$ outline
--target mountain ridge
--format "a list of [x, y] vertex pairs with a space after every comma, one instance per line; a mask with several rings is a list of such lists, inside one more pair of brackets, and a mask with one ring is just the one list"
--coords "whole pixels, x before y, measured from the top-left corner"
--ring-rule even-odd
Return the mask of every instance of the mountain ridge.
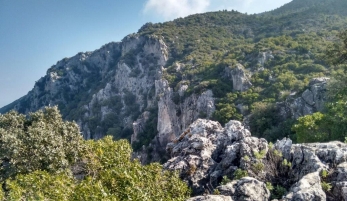
[[[233, 11], [224, 11], [193, 15], [168, 22], [154, 24], [148, 23], [141, 27], [137, 33], [126, 36], [121, 42], [111, 42], [92, 52], [79, 53], [73, 57], [63, 59], [47, 70], [47, 74], [36, 82], [34, 87], [27, 95], [0, 109], [0, 114], [13, 109], [23, 113], [35, 111], [47, 105], [58, 105], [65, 119], [77, 121], [86, 139], [99, 139], [107, 134], [113, 135], [115, 139], [126, 138], [131, 141], [136, 151], [145, 150], [148, 159], [159, 160], [167, 144], [173, 140], [198, 118], [215, 119], [224, 124], [231, 119], [243, 119], [256, 112], [257, 108], [267, 107], [281, 101], [285, 101], [287, 96], [291, 94], [298, 96], [309, 87], [309, 81], [314, 78], [328, 76], [338, 69], [332, 68], [321, 59], [327, 45], [332, 43], [336, 34], [347, 26], [347, 11], [342, 9], [346, 3], [340, 0], [322, 1], [301, 1], [295, 0], [277, 9], [257, 15], [248, 15]], [[257, 135], [264, 135], [269, 139], [273, 137], [281, 137], [294, 134], [289, 130], [280, 134], [275, 128], [283, 124], [267, 125], [260, 122], [250, 130]], [[302, 5], [310, 5], [301, 10], [296, 9]], [[332, 14], [332, 10], [338, 11], [338, 15]], [[266, 117], [269, 122], [272, 117]]]

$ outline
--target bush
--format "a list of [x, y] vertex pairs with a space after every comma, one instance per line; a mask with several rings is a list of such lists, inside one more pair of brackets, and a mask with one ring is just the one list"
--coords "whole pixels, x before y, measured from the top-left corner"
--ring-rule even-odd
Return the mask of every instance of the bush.
[[223, 176], [221, 183], [221, 185], [225, 185], [230, 182], [232, 181], [226, 176]]
[[238, 169], [234, 172], [234, 178], [233, 179], [237, 180], [243, 178], [243, 177], [247, 177], [248, 176], [248, 172], [246, 170]]
[[271, 199], [281, 199], [287, 192], [286, 188], [282, 187], [284, 186], [276, 185], [276, 188], [275, 186], [271, 193]]
[[322, 181], [321, 184], [322, 189], [326, 192], [330, 191], [332, 189], [332, 185], [331, 184], [324, 181]]
[[269, 182], [266, 182], [266, 188], [270, 191], [272, 191], [274, 189], [273, 185]]
[[254, 172], [256, 173], [260, 173], [264, 168], [264, 164], [260, 162], [258, 162], [252, 165], [252, 167]]
[[1, 174], [3, 179], [21, 173], [29, 173], [38, 170], [43, 170], [51, 172], [63, 171], [78, 160], [80, 156], [80, 152], [83, 148], [81, 135], [77, 124], [73, 122], [67, 122], [63, 121], [57, 107], [47, 108], [34, 113], [30, 113], [27, 118], [26, 116], [13, 111], [3, 115], [0, 115], [0, 158], [3, 163], [9, 163], [5, 167], [1, 169]]
[[190, 190], [186, 184], [179, 179], [178, 173], [163, 170], [161, 165], [156, 163], [143, 166], [139, 161], [131, 159], [132, 149], [127, 140], [113, 141], [110, 135], [98, 141], [91, 140], [87, 141], [83, 140], [75, 123], [62, 121], [58, 109], [54, 107], [30, 114], [28, 118], [15, 112], [11, 112], [0, 116], [1, 158], [4, 165], [0, 176], [3, 180], [1, 184], [6, 189], [0, 193], [0, 200], [70, 200], [74, 201], [81, 200], [186, 200], [190, 194]]

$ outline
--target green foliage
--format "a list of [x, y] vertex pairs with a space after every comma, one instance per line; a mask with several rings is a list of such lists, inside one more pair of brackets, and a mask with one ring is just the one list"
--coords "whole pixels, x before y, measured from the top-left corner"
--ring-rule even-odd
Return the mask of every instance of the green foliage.
[[281, 151], [274, 149], [276, 150], [273, 150], [274, 155], [280, 157], [284, 156], [283, 155]]
[[322, 189], [326, 192], [329, 192], [332, 188], [332, 187], [331, 183], [328, 183], [324, 181], [322, 181], [321, 184]]
[[214, 189], [213, 194], [216, 195], [220, 195], [220, 191], [218, 189]]
[[275, 141], [284, 137], [292, 136], [293, 135], [290, 129], [292, 122], [291, 120], [281, 121], [282, 117], [281, 118], [275, 104], [267, 102], [256, 102], [252, 104], [250, 120], [250, 129], [253, 136], [262, 137], [270, 141]]
[[248, 176], [248, 172], [246, 170], [238, 169], [234, 172], [233, 177], [234, 175], [233, 179], [237, 180], [243, 178], [243, 177], [247, 177]]
[[321, 173], [321, 177], [324, 179], [326, 179], [328, 175], [328, 171], [324, 169], [323, 169]]
[[273, 185], [269, 182], [266, 182], [266, 188], [270, 191], [274, 190], [274, 189]]
[[264, 148], [264, 150], [262, 150], [259, 152], [254, 151], [254, 153], [253, 153], [256, 158], [257, 159], [261, 159], [265, 158], [267, 152]]
[[75, 192], [73, 190], [76, 184], [74, 180], [70, 177], [64, 173], [56, 174], [51, 174], [45, 171], [35, 171], [28, 174], [24, 174], [18, 175], [15, 179], [6, 181], [6, 187], [8, 190], [7, 200], [59, 200], [66, 201], [70, 200], [70, 196]]
[[325, 115], [319, 112], [317, 112], [311, 115], [307, 115], [299, 118], [297, 124], [293, 125], [292, 130], [296, 132], [297, 140], [297, 142], [301, 143], [308, 142], [320, 142], [330, 140], [331, 138], [329, 134], [329, 130], [326, 130], [330, 127], [327, 125], [327, 120]]
[[247, 155], [242, 158], [246, 161], [250, 161], [249, 155], [248, 157]]
[[330, 63], [337, 65], [343, 63], [345, 63], [347, 60], [347, 30], [340, 32], [338, 35], [339, 40], [337, 41], [333, 44], [328, 47], [326, 58]]
[[284, 166], [288, 166], [287, 167], [291, 168], [292, 164], [291, 162], [288, 162], [285, 158], [282, 162], [283, 167]]
[[[89, 180], [84, 180], [94, 186], [100, 184], [105, 191], [121, 200], [184, 200], [189, 194], [189, 190], [184, 182], [181, 181], [176, 173], [167, 171], [163, 171], [160, 164], [152, 164], [145, 166], [141, 165], [138, 161], [131, 161], [131, 156], [132, 150], [128, 142], [124, 140], [114, 142], [110, 136], [98, 141], [87, 141], [87, 148], [85, 155], [87, 161], [86, 169]], [[85, 187], [80, 190], [86, 190]], [[90, 185], [84, 184], [88, 187]]]
[[25, 116], [13, 111], [0, 116], [0, 158], [3, 163], [9, 163], [1, 169], [2, 178], [6, 178], [21, 173], [28, 173], [37, 170], [45, 170], [51, 172], [63, 171], [78, 160], [80, 152], [83, 148], [82, 141], [82, 137], [79, 133], [79, 129], [76, 123], [63, 121], [57, 107], [49, 108], [48, 107], [35, 113], [30, 113], [28, 117]]
[[223, 124], [224, 124], [230, 121], [231, 120], [240, 120], [242, 119], [242, 115], [240, 115], [235, 106], [234, 102], [237, 98], [237, 94], [233, 93], [227, 93], [225, 97], [221, 99], [220, 100], [218, 104], [216, 105], [217, 109], [216, 110], [213, 114], [213, 119], [218, 121]]
[[230, 182], [232, 181], [225, 175], [222, 177], [221, 185], [225, 185]]
[[257, 163], [252, 164], [252, 168], [255, 173], [261, 173], [259, 172], [263, 171], [264, 167], [264, 164], [260, 162], [255, 162]]
[[282, 199], [282, 198], [287, 192], [286, 188], [282, 187], [284, 186], [276, 185], [272, 191], [271, 192], [271, 199]]
[[5, 189], [6, 194], [1, 190], [0, 199], [5, 197], [6, 200], [116, 200], [184, 200], [189, 197], [190, 191], [186, 184], [180, 180], [177, 172], [163, 171], [161, 164], [151, 164], [144, 166], [138, 161], [131, 159], [132, 149], [127, 140], [114, 141], [111, 135], [97, 141], [92, 140], [86, 141], [82, 139], [76, 124], [62, 121], [59, 111], [55, 107], [32, 113], [26, 117], [15, 112], [11, 112], [0, 116], [0, 131], [2, 153], [1, 157], [4, 164], [0, 177], [2, 178], [2, 185]]
[[143, 145], [148, 146], [150, 143], [154, 138], [157, 133], [158, 112], [158, 108], [153, 108], [149, 111], [150, 113], [148, 119], [146, 122], [145, 127], [144, 127], [142, 132], [138, 134], [138, 136], [137, 141], [132, 144], [134, 150], [137, 151], [141, 149]]

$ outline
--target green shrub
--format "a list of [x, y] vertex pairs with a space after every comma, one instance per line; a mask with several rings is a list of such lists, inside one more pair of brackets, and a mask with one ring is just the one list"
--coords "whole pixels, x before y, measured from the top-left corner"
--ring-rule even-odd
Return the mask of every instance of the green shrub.
[[324, 181], [322, 181], [321, 184], [322, 189], [326, 192], [330, 191], [332, 188], [332, 187], [331, 183], [328, 183]]
[[218, 189], [214, 189], [213, 194], [216, 195], [220, 195], [220, 191]]
[[271, 194], [271, 199], [281, 199], [287, 192], [286, 188], [282, 187], [284, 186], [276, 185], [272, 191]]
[[252, 165], [252, 167], [254, 172], [256, 173], [260, 173], [264, 168], [264, 164], [260, 162], [258, 162]]
[[283, 156], [281, 151], [279, 151], [275, 149], [273, 152], [275, 156], [282, 157]]
[[82, 136], [80, 135], [78, 126], [76, 123], [63, 121], [57, 107], [50, 108], [46, 107], [45, 109], [29, 114], [28, 117], [13, 111], [0, 116], [0, 158], [3, 160], [8, 160], [9, 165], [1, 169], [2, 180], [19, 173], [24, 174], [39, 170], [44, 170], [50, 172], [62, 171], [69, 167], [80, 158], [80, 152], [83, 148], [82, 140]]
[[254, 153], [253, 153], [257, 160], [258, 158], [259, 160], [265, 158], [267, 152], [265, 151], [267, 150], [262, 150], [259, 152], [254, 151]]
[[321, 177], [324, 179], [327, 178], [328, 174], [328, 171], [324, 169], [323, 169], [321, 173]]
[[6, 185], [8, 192], [7, 199], [10, 200], [59, 200], [66, 201], [70, 200], [70, 196], [74, 193], [74, 190], [76, 183], [73, 178], [64, 173], [55, 174], [51, 174], [45, 171], [35, 171], [28, 174], [24, 174], [18, 175], [15, 179], [6, 181]]
[[273, 185], [269, 182], [266, 182], [266, 188], [270, 191], [274, 190], [274, 189]]
[[222, 177], [221, 185], [225, 185], [230, 182], [232, 181], [230, 180], [226, 175]]
[[289, 163], [285, 158], [282, 162], [283, 167], [284, 166], [288, 166], [287, 167], [291, 168], [292, 165], [290, 161]]
[[243, 177], [247, 177], [248, 176], [248, 172], [246, 170], [238, 169], [234, 172], [233, 177], [234, 175], [233, 179], [237, 180], [243, 178]]

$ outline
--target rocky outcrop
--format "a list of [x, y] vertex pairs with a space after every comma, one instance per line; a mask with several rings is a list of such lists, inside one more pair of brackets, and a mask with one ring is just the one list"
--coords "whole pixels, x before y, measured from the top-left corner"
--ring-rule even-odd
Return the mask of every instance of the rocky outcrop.
[[296, 94], [289, 96], [285, 102], [277, 103], [277, 108], [279, 109], [280, 113], [283, 118], [292, 118], [296, 119], [300, 117], [320, 111], [324, 110], [324, 103], [326, 99], [326, 89], [329, 78], [325, 77], [321, 77], [319, 78], [315, 78], [311, 80], [308, 87], [299, 97], [295, 98]]
[[[213, 94], [211, 90], [208, 90], [200, 94], [194, 94], [184, 99], [183, 97], [184, 93], [178, 94], [180, 99], [183, 99], [183, 102], [177, 102], [177, 105], [174, 101], [174, 94], [173, 89], [169, 87], [168, 81], [162, 79], [156, 81], [156, 96], [159, 97], [158, 106], [158, 136], [160, 144], [165, 148], [167, 143], [173, 140], [185, 129], [192, 123], [202, 115], [203, 115], [207, 118], [211, 117], [215, 109], [215, 106]], [[181, 92], [182, 91], [187, 88], [181, 88]]]
[[[202, 119], [198, 119], [186, 129], [183, 133], [166, 147], [172, 158], [164, 164], [164, 169], [178, 170], [181, 176], [192, 188], [195, 195], [205, 194], [205, 196], [198, 196], [189, 200], [269, 200], [270, 197], [285, 200], [341, 200], [346, 197], [347, 145], [340, 142], [301, 144], [292, 144], [292, 140], [285, 138], [273, 144], [268, 144], [266, 140], [252, 137], [249, 131], [242, 126], [241, 122], [231, 120], [224, 128], [217, 122]], [[265, 184], [267, 182], [276, 188], [286, 189], [287, 193], [283, 190], [272, 190], [271, 195]], [[323, 183], [331, 185], [332, 189], [328, 192], [323, 190]], [[228, 178], [232, 181], [224, 185], [220, 185], [222, 178]], [[216, 192], [221, 195], [206, 196]], [[325, 170], [326, 175], [322, 174]]]
[[268, 51], [264, 52], [260, 52], [258, 56], [258, 64], [263, 67], [266, 62], [272, 59], [274, 59], [274, 57], [272, 51]]
[[230, 196], [218, 195], [207, 195], [205, 196], [197, 196], [189, 199], [186, 201], [235, 201], [233, 200], [232, 200]]
[[326, 200], [326, 195], [324, 191], [323, 191], [321, 187], [321, 183], [320, 179], [319, 172], [314, 172], [306, 175], [298, 182], [291, 187], [290, 191], [291, 192], [287, 194], [283, 200], [287, 201], [298, 200], [318, 200], [322, 201]]
[[225, 185], [219, 186], [218, 185], [217, 190], [223, 195], [229, 196], [234, 200], [238, 200], [257, 201], [265, 201], [269, 200], [270, 196], [270, 192], [266, 187], [265, 183], [262, 182], [250, 177], [244, 177], [239, 180], [236, 180]]
[[236, 66], [234, 66], [226, 68], [226, 72], [228, 77], [232, 80], [233, 84], [233, 89], [236, 91], [240, 91], [242, 92], [248, 90], [252, 85], [250, 81], [250, 74], [246, 73], [246, 71], [244, 67], [240, 64], [236, 64]]

